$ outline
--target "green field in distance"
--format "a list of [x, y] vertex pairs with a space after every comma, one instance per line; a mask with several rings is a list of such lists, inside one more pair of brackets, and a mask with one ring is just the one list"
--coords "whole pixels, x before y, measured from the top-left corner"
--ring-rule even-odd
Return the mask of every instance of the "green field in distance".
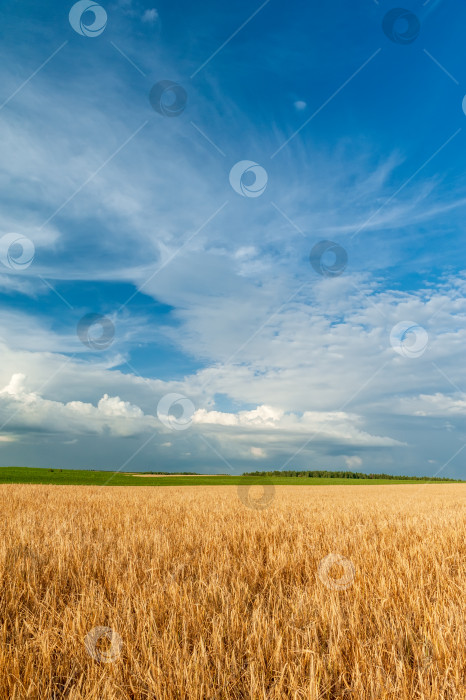
[[18, 467], [0, 467], [0, 483], [49, 484], [65, 485], [128, 486], [171, 486], [194, 485], [225, 485], [254, 484], [293, 485], [363, 485], [443, 483], [438, 481], [433, 482], [428, 479], [380, 479], [374, 478], [366, 479], [270, 476], [211, 475], [138, 476], [126, 472], [79, 470], [53, 469]]

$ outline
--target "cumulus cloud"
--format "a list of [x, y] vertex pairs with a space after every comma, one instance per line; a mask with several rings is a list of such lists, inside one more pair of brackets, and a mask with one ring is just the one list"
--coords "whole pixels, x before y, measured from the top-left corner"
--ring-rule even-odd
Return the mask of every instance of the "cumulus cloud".
[[260, 406], [250, 411], [240, 411], [235, 414], [210, 411], [203, 409], [196, 411], [193, 417], [193, 423], [209, 429], [218, 426], [231, 428], [228, 434], [242, 433], [246, 436], [257, 434], [267, 435], [267, 443], [271, 446], [277, 439], [283, 442], [284, 436], [295, 440], [300, 436], [306, 436], [311, 440], [317, 438], [321, 440], [327, 439], [336, 443], [370, 446], [394, 446], [404, 444], [389, 437], [369, 435], [358, 426], [362, 422], [359, 416], [342, 412], [314, 412], [307, 411], [300, 415], [293, 413], [285, 414], [283, 410], [269, 406]]
[[[388, 467], [380, 455], [397, 448], [400, 464], [412, 458], [406, 431], [396, 416], [403, 415], [420, 425], [429, 418], [448, 421], [452, 430], [460, 436], [466, 398], [456, 389], [465, 383], [466, 373], [461, 362], [466, 333], [460, 322], [466, 309], [463, 279], [457, 278], [427, 294], [378, 292], [363, 282], [355, 290], [350, 279], [325, 282], [312, 290], [312, 302], [298, 294], [289, 306], [278, 307], [278, 313], [259, 307], [265, 322], [257, 323], [257, 306], [244, 305], [241, 327], [235, 327], [222, 298], [217, 301], [220, 310], [207, 325], [195, 305], [183, 320], [175, 341], [197, 355], [210, 357], [206, 366], [175, 380], [139, 377], [127, 365], [125, 373], [115, 366], [116, 358], [73, 359], [57, 351], [68, 346], [64, 335], [45, 333], [39, 322], [11, 314], [6, 323], [0, 371], [0, 417], [3, 422], [12, 416], [2, 433], [11, 436], [27, 431], [74, 436], [114, 436], [114, 451], [118, 455], [117, 439], [160, 434], [161, 453], [184, 456], [187, 444], [197, 462], [209, 463], [200, 435], [229, 461], [238, 458], [247, 467], [249, 459], [262, 459], [265, 468], [279, 467], [297, 451], [299, 465], [310, 467], [309, 459], [325, 466], [360, 468], [347, 447], [370, 452], [371, 469]], [[416, 319], [429, 331], [429, 345], [421, 358], [411, 359], [398, 355], [390, 345], [390, 329], [403, 318]], [[190, 428], [175, 435], [155, 417], [160, 397], [172, 392], [186, 395], [196, 408]], [[221, 394], [234, 403], [235, 410], [219, 409], [216, 396]], [[20, 332], [25, 326], [31, 327], [28, 335]], [[6, 342], [9, 335], [14, 342], [13, 349]], [[341, 287], [334, 297], [334, 282]]]
[[101, 434], [108, 433], [117, 437], [126, 437], [140, 434], [157, 427], [157, 420], [151, 416], [145, 416], [140, 408], [122, 400], [117, 396], [112, 397], [105, 394], [96, 405], [79, 401], [72, 401], [65, 403], [42, 398], [38, 393], [26, 390], [26, 376], [20, 374], [14, 374], [7, 386], [0, 391], [0, 412], [7, 422], [8, 429], [13, 431], [36, 430], [52, 433], [81, 434]]
[[[52, 433], [81, 434], [102, 434], [107, 432], [117, 437], [129, 437], [152, 431], [166, 433], [171, 429], [154, 416], [145, 414], [140, 407], [122, 399], [118, 396], [103, 395], [95, 405], [80, 401], [59, 402], [43, 398], [36, 392], [27, 390], [25, 374], [14, 374], [7, 385], [0, 392], [0, 413], [4, 416], [9, 416], [10, 430], [40, 430]], [[194, 412], [192, 419], [194, 429], [199, 427], [207, 434], [212, 431], [222, 440], [249, 442], [253, 439], [266, 439], [270, 447], [276, 442], [291, 441], [300, 436], [337, 441], [345, 444], [371, 446], [390, 446], [403, 444], [389, 437], [373, 436], [360, 429], [358, 425], [361, 421], [359, 417], [341, 412], [330, 413], [306, 412], [301, 416], [286, 414], [280, 409], [269, 406], [260, 406], [250, 411], [241, 411], [237, 414], [199, 409]], [[262, 447], [255, 447], [250, 449], [253, 456], [266, 456]]]

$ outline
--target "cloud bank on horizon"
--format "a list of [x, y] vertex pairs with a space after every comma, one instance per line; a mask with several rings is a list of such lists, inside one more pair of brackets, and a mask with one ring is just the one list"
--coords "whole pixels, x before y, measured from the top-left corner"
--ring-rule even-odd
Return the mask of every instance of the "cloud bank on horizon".
[[299, 2], [291, 11], [272, 0], [254, 7], [242, 1], [228, 8], [209, 1], [201, 6], [128, 0], [41, 6], [7, 0], [0, 11], [4, 35], [0, 67], [0, 203], [0, 463], [37, 466], [221, 472], [289, 468], [338, 468], [466, 478], [465, 243], [466, 176], [464, 170], [466, 68], [462, 59], [460, 32], [466, 12], [462, 4], [408, 2], [404, 11], [384, 3], [325, 5]]

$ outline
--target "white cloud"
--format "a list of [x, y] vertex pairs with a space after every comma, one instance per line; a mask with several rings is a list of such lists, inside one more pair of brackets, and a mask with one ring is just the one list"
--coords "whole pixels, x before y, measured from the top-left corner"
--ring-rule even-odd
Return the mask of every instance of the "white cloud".
[[7, 386], [0, 391], [0, 410], [3, 416], [11, 425], [13, 430], [46, 430], [51, 433], [82, 434], [102, 434], [106, 432], [119, 437], [126, 437], [139, 434], [158, 427], [156, 419], [151, 416], [145, 416], [140, 408], [122, 400], [118, 396], [110, 397], [106, 394], [99, 400], [97, 406], [79, 401], [72, 401], [65, 403], [44, 399], [35, 392], [26, 389], [26, 377], [21, 374], [14, 374]]
[[421, 394], [417, 397], [407, 397], [400, 400], [396, 410], [401, 413], [419, 416], [437, 416], [441, 417], [452, 416], [466, 416], [466, 394], [457, 395], [451, 396], [438, 392], [431, 395]]
[[256, 458], [265, 458], [267, 455], [266, 451], [263, 448], [257, 447], [252, 446], [250, 449], [251, 455]]
[[235, 414], [217, 412], [200, 409], [193, 415], [193, 423], [208, 428], [213, 426], [230, 427], [231, 431], [225, 431], [225, 435], [241, 432], [243, 435], [251, 433], [267, 435], [268, 443], [272, 444], [277, 438], [281, 440], [285, 437], [297, 439], [299, 435], [311, 438], [327, 439], [346, 444], [372, 446], [391, 446], [403, 444], [391, 438], [370, 435], [360, 429], [358, 425], [361, 421], [358, 416], [341, 412], [327, 412], [307, 411], [300, 416], [293, 413], [284, 413], [281, 409], [262, 405], [251, 411], [241, 411]]
[[[140, 407], [122, 399], [118, 396], [103, 395], [98, 401], [96, 406], [91, 403], [79, 401], [62, 402], [45, 399], [36, 392], [27, 390], [25, 374], [14, 374], [7, 385], [0, 392], [0, 412], [5, 416], [11, 415], [14, 430], [46, 430], [52, 433], [64, 432], [68, 434], [94, 434], [108, 431], [113, 435], [121, 437], [141, 434], [148, 431], [167, 432], [167, 428], [162, 425], [155, 416], [145, 414]], [[390, 438], [370, 435], [359, 428], [360, 419], [356, 416], [340, 412], [334, 413], [305, 412], [301, 417], [294, 414], [285, 414], [282, 410], [268, 406], [259, 406], [255, 409], [234, 414], [198, 409], [193, 416], [193, 428], [200, 427], [206, 433], [213, 429], [219, 439], [243, 442], [249, 442], [252, 435], [267, 440], [270, 445], [282, 440], [293, 441], [300, 435], [317, 437], [321, 440], [329, 439], [353, 445], [386, 446], [402, 444]], [[253, 456], [265, 456], [260, 447], [254, 447]]]
[[363, 462], [363, 461], [360, 457], [356, 456], [345, 456], [344, 458], [346, 466], [351, 470], [358, 469], [362, 466]]
[[153, 8], [145, 10], [142, 16], [142, 21], [146, 23], [152, 24], [156, 22], [157, 21], [159, 16], [158, 11], [154, 8]]
[[[371, 470], [376, 470], [378, 456], [393, 448], [410, 453], [406, 444], [412, 438], [397, 418], [400, 414], [414, 421], [439, 418], [450, 423], [459, 436], [465, 411], [465, 397], [451, 385], [466, 386], [466, 370], [462, 361], [466, 332], [461, 326], [466, 309], [463, 279], [455, 279], [425, 293], [377, 292], [364, 280], [354, 287], [351, 278], [319, 282], [304, 296], [298, 295], [290, 302], [273, 315], [273, 304], [262, 290], [256, 294], [256, 304], [243, 304], [237, 325], [229, 299], [216, 298], [217, 307], [197, 301], [186, 314], [178, 312], [182, 330], [173, 339], [179, 347], [209, 359], [206, 367], [175, 381], [142, 378], [114, 368], [118, 358], [103, 356], [88, 361], [66, 358], [58, 349], [72, 347], [64, 335], [48, 333], [39, 322], [24, 314], [3, 316], [4, 337], [0, 381], [0, 422], [15, 414], [4, 430], [9, 434], [39, 431], [71, 437], [86, 435], [142, 436], [153, 430], [165, 445], [170, 434], [171, 449], [163, 452], [178, 455], [182, 439], [198, 461], [208, 462], [198, 437], [202, 434], [227, 460], [256, 458], [250, 447], [266, 451], [267, 467], [280, 467], [287, 458], [306, 445], [298, 455], [304, 467], [317, 463], [340, 468], [348, 446], [370, 453]], [[429, 331], [429, 346], [422, 357], [414, 360], [397, 355], [390, 344], [390, 329], [403, 318], [415, 319]], [[196, 409], [191, 428], [175, 436], [155, 418], [159, 398], [172, 391], [189, 397]], [[240, 408], [233, 410], [218, 410], [215, 395], [222, 394]], [[438, 446], [439, 436], [432, 434], [433, 445]], [[404, 464], [400, 451], [397, 463]]]

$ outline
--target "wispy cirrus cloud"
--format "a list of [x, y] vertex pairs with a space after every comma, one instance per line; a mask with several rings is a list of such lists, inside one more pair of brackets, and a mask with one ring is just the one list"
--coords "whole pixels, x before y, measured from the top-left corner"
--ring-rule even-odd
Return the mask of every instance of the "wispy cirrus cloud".
[[[429, 75], [434, 101], [418, 85], [426, 65], [424, 52], [397, 53], [383, 34], [377, 6], [362, 13], [341, 3], [337, 11], [322, 6], [317, 24], [306, 9], [300, 17], [277, 15], [272, 3], [216, 53], [248, 15], [241, 3], [219, 16], [217, 6], [154, 8], [126, 0], [107, 6], [108, 26], [99, 38], [79, 37], [69, 25], [66, 12], [29, 5], [21, 31], [7, 33], [2, 63], [0, 75], [6, 99], [67, 38], [58, 61], [51, 60], [0, 112], [0, 231], [17, 231], [35, 242], [34, 262], [22, 271], [2, 267], [0, 329], [2, 348], [1, 386], [4, 415], [15, 407], [20, 441], [1, 444], [5, 460], [37, 460], [31, 445], [40, 443], [40, 458], [83, 464], [90, 448], [98, 466], [130, 457], [153, 429], [154, 441], [133, 458], [141, 469], [158, 460], [177, 469], [184, 459], [218, 471], [220, 454], [241, 469], [253, 458], [260, 466], [277, 468], [296, 452], [296, 465], [356, 466], [423, 472], [428, 459], [438, 466], [465, 434], [462, 426], [464, 321], [463, 208], [466, 202], [466, 185], [460, 153], [462, 111], [443, 75]], [[173, 436], [157, 417], [158, 400], [171, 391], [186, 395], [196, 408], [190, 429]], [[313, 244], [329, 238], [346, 248], [347, 266], [340, 278], [322, 278], [308, 263]], [[154, 82], [171, 79], [181, 83], [187, 95], [186, 108], [174, 119], [153, 111], [147, 96]], [[78, 320], [87, 313], [104, 313], [115, 327], [115, 338], [101, 354], [83, 345], [76, 332]], [[267, 185], [259, 198], [242, 197], [229, 184], [232, 165], [248, 158], [266, 171]], [[397, 354], [389, 341], [393, 327], [408, 321], [423, 328], [429, 340], [416, 359]], [[422, 35], [434, 54], [436, 37], [425, 24]], [[296, 135], [274, 159], [271, 155], [296, 131]], [[24, 384], [11, 384], [11, 376], [25, 374]], [[15, 5], [8, 16], [9, 27], [20, 10]], [[448, 420], [448, 436], [436, 431]], [[456, 58], [444, 56], [454, 73]]]

